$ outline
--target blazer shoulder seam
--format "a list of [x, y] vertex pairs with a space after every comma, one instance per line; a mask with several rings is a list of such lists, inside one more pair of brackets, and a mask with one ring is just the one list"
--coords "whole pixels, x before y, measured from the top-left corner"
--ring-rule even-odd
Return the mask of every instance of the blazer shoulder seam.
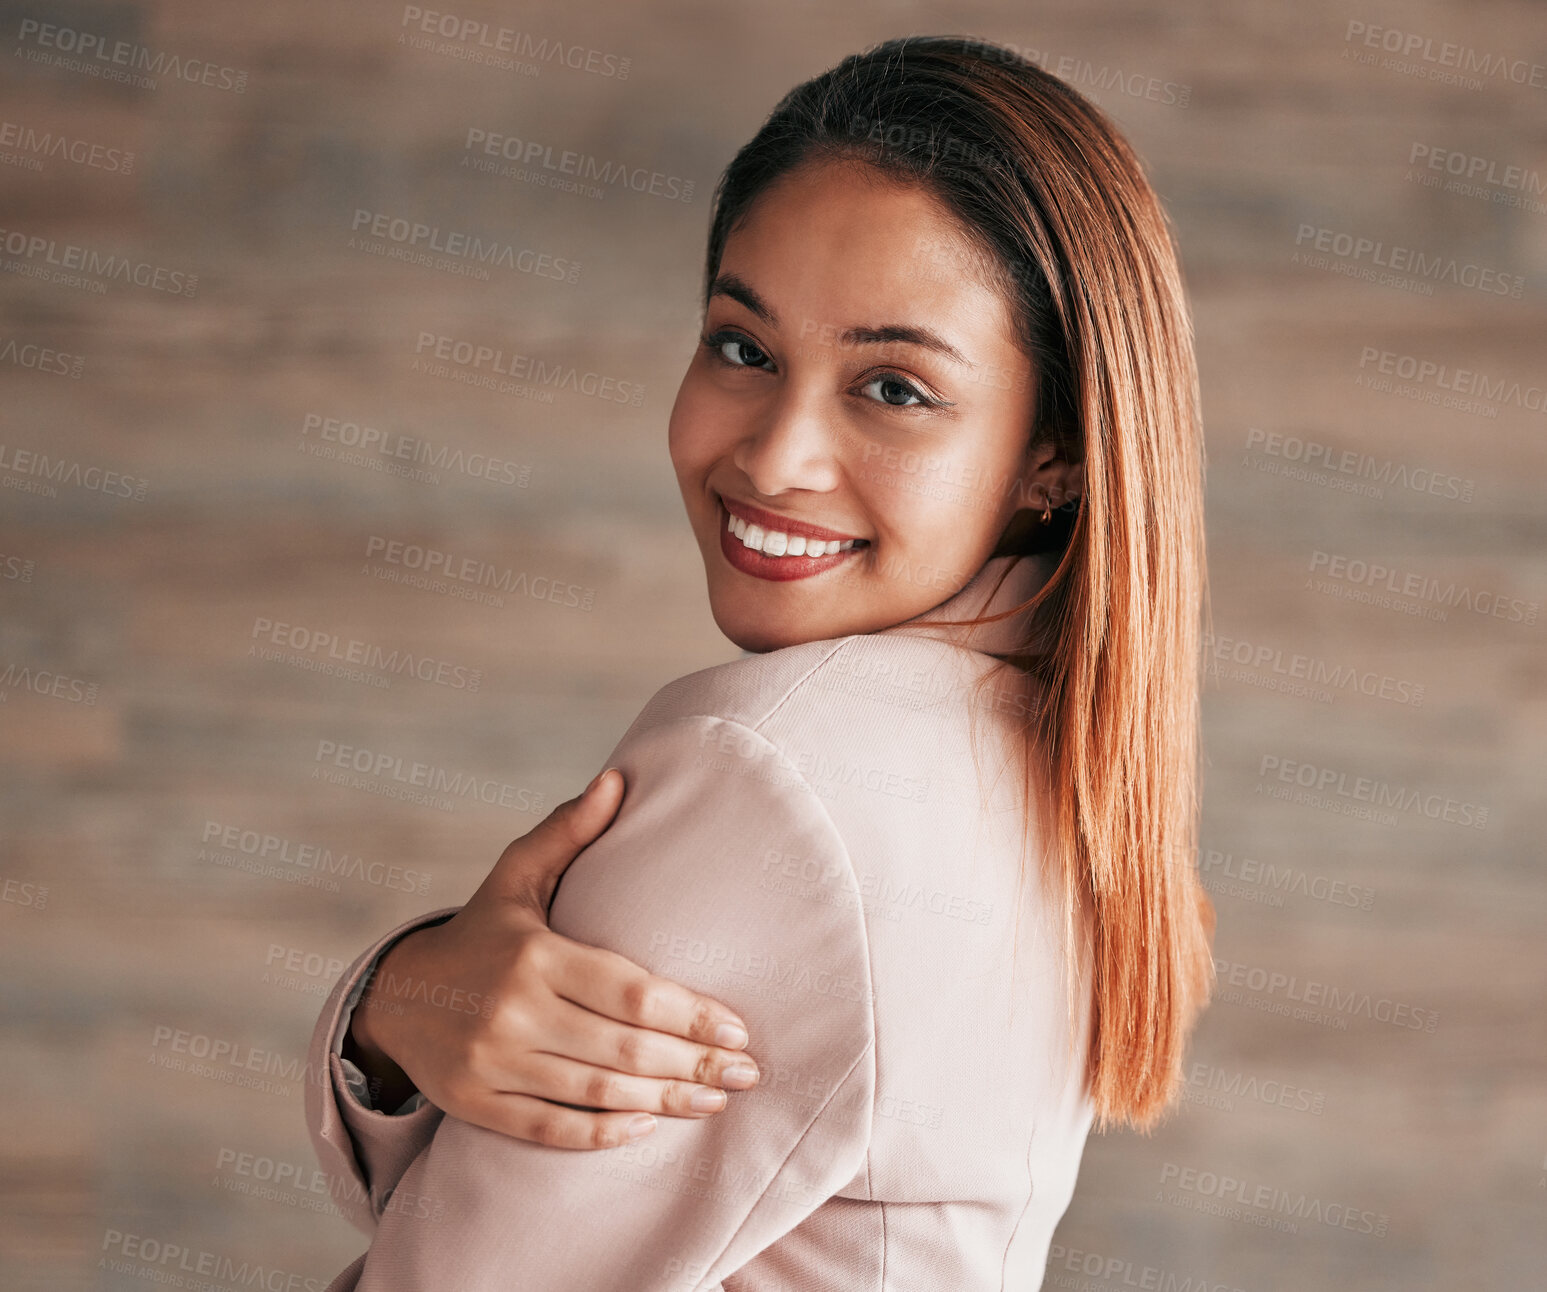
[[762, 730], [763, 726], [774, 718], [785, 704], [818, 672], [837, 654], [855, 639], [851, 636], [839, 639], [817, 660], [789, 684], [782, 695], [764, 712], [759, 716], [754, 724], [749, 724], [751, 729], [768, 739]]
[[[852, 1078], [861, 1063], [870, 1055], [873, 1063], [877, 1046], [873, 1030], [872, 1036], [864, 1052], [857, 1056], [841, 1080], [835, 1083], [832, 1091], [779, 1164], [770, 1181], [770, 1185], [779, 1178], [828, 1108]], [[751, 1220], [752, 1216], [750, 1210], [722, 1248], [718, 1262]], [[867, 1133], [864, 1157], [865, 1167], [868, 1179], [870, 1151], [870, 1141]], [[759, 1204], [767, 1195], [766, 1191], [758, 1199]], [[757, 1203], [753, 1203], [752, 1211], [756, 1210]]]

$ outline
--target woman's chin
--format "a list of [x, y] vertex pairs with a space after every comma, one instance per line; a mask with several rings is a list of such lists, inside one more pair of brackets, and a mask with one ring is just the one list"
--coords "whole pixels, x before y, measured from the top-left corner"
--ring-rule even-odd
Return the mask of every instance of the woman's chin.
[[754, 622], [741, 617], [728, 616], [723, 619], [716, 613], [716, 622], [723, 634], [734, 644], [746, 652], [765, 653], [812, 639], [793, 634], [786, 630], [780, 631], [768, 625]]
[[719, 604], [711, 598], [711, 611], [717, 625], [724, 636], [744, 651], [763, 653], [822, 638], [826, 634], [816, 631], [802, 631], [803, 625], [784, 619], [775, 620], [765, 612], [751, 611], [744, 607], [731, 607]]

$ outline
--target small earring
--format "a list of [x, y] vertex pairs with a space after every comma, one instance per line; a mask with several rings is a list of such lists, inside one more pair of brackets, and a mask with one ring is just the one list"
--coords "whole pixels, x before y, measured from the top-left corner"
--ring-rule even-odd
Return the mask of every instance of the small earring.
[[1045, 525], [1051, 523], [1051, 514], [1050, 495], [1045, 494], [1045, 502], [1044, 509], [1040, 517], [1040, 523]]

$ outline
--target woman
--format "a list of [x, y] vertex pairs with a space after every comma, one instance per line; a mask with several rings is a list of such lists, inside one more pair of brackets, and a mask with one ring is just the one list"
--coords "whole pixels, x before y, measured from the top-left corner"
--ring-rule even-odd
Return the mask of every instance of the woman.
[[[720, 180], [708, 241], [704, 334], [671, 413], [669, 444], [719, 627], [751, 656], [680, 679], [659, 691], [613, 751], [628, 794], [611, 827], [619, 778], [606, 776], [513, 850], [456, 918], [373, 946], [342, 979], [319, 1022], [312, 1053], [333, 1075], [308, 1108], [320, 1154], [368, 1191], [373, 1246], [333, 1284], [340, 1289], [1036, 1288], [1092, 1122], [1151, 1126], [1176, 1095], [1185, 1037], [1209, 993], [1212, 913], [1195, 876], [1203, 462], [1189, 319], [1166, 221], [1136, 159], [1106, 117], [1058, 80], [1007, 51], [958, 38], [905, 38], [857, 55], [788, 94]], [[507, 947], [532, 925], [561, 869], [551, 930], [598, 948], [589, 959], [552, 940], [525, 943], [526, 1014], [527, 1067], [504, 1092], [466, 1050], [486, 998], [512, 999]], [[748, 1055], [760, 1076], [718, 1112], [688, 1106], [686, 1092], [722, 1085]], [[344, 1042], [387, 1109], [418, 1084], [402, 1117], [368, 1109], [345, 1085]], [[620, 1136], [645, 1102], [671, 1115], [633, 1143]], [[384, 946], [368, 1009], [347, 1013]], [[467, 1119], [432, 1102], [442, 1087], [469, 1107]]]

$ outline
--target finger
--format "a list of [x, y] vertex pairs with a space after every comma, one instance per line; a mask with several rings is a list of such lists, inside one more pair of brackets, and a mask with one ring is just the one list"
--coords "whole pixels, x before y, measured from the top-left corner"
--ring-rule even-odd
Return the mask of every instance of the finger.
[[631, 1142], [630, 1127], [638, 1119], [646, 1119], [649, 1123], [644, 1133], [649, 1134], [657, 1124], [653, 1115], [631, 1111], [595, 1112], [572, 1108], [528, 1095], [498, 1092], [478, 1106], [453, 1113], [461, 1119], [515, 1138], [556, 1147], [583, 1150], [606, 1149]]
[[627, 1110], [693, 1118], [707, 1117], [726, 1108], [729, 1099], [724, 1089], [695, 1082], [642, 1077], [585, 1063], [551, 1053], [538, 1053], [527, 1056], [522, 1090], [516, 1091], [590, 1110]]
[[623, 776], [610, 767], [595, 779], [581, 795], [558, 805], [546, 818], [525, 835], [508, 844], [484, 883], [504, 896], [516, 898], [545, 911], [561, 874], [572, 860], [610, 825], [622, 801]]
[[714, 999], [697, 993], [673, 980], [651, 973], [617, 952], [566, 939], [554, 945], [555, 963], [552, 981], [562, 983], [561, 997], [592, 1011], [618, 1021], [727, 1049], [743, 1049], [748, 1041], [747, 1025], [736, 1013]]
[[546, 1052], [561, 1054], [577, 1061], [638, 1076], [682, 1080], [734, 1090], [750, 1088], [760, 1077], [756, 1061], [746, 1052], [698, 1044], [664, 1033], [620, 1023], [559, 998], [545, 1025]]

